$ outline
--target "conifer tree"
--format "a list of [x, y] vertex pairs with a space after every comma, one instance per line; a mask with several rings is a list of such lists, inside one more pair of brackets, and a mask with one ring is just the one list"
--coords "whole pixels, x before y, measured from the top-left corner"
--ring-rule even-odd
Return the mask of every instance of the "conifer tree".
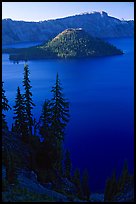
[[33, 104], [32, 96], [32, 92], [29, 90], [33, 87], [30, 84], [29, 73], [30, 75], [29, 69], [27, 64], [25, 64], [24, 69], [24, 75], [23, 84], [25, 91], [24, 95], [25, 103], [25, 109], [27, 118], [27, 122], [29, 131], [29, 135], [32, 135], [32, 130], [33, 120], [32, 115], [33, 117], [32, 112], [33, 106], [35, 106], [34, 102]]
[[15, 105], [13, 106], [14, 108], [14, 112], [15, 116], [12, 118], [15, 119], [14, 131], [15, 131], [20, 135], [22, 140], [25, 141], [26, 139], [27, 131], [26, 116], [25, 107], [24, 98], [20, 91], [20, 89], [18, 86], [17, 91], [17, 95], [15, 101]]
[[116, 176], [116, 172], [114, 171], [111, 178], [109, 179], [110, 178], [107, 179], [105, 191], [104, 196], [104, 200], [107, 201], [111, 201], [114, 195], [115, 196], [117, 193], [117, 183]]
[[14, 132], [15, 130], [15, 126], [12, 122], [11, 132]]
[[119, 185], [119, 190], [123, 190], [125, 185], [128, 181], [130, 177], [129, 175], [128, 168], [127, 159], [126, 161], [125, 159], [124, 164], [121, 176], [120, 177], [118, 187]]
[[67, 150], [66, 150], [64, 164], [64, 176], [69, 179], [71, 179], [71, 171], [72, 165], [70, 156], [70, 152]]
[[81, 183], [80, 172], [78, 168], [77, 168], [74, 173], [73, 178], [73, 182], [75, 185], [77, 189], [77, 196], [82, 199], [83, 197], [82, 187]]
[[110, 201], [111, 199], [111, 193], [112, 195], [111, 188], [111, 180], [109, 177], [106, 181], [106, 183], [104, 195], [104, 201]]
[[3, 87], [4, 82], [2, 82], [2, 128], [7, 128], [7, 124], [5, 118], [6, 117], [4, 113], [4, 111], [8, 111], [10, 108], [11, 110], [11, 108], [8, 103], [8, 100], [5, 95], [5, 91]]
[[42, 111], [39, 122], [39, 132], [42, 138], [44, 139], [42, 143], [42, 147], [40, 151], [40, 154], [42, 154], [42, 157], [40, 159], [41, 163], [45, 163], [45, 168], [51, 168], [53, 163], [55, 162], [56, 152], [54, 150], [54, 140], [55, 140], [51, 134], [50, 125], [51, 121], [51, 117], [50, 102], [49, 100], [45, 100], [42, 109]]
[[44, 105], [43, 103], [42, 113], [40, 117], [40, 122], [39, 120], [40, 128], [40, 133], [41, 135], [46, 141], [50, 139], [51, 141], [51, 138], [49, 138], [49, 134], [51, 119], [51, 113], [50, 106], [50, 102], [49, 100], [45, 100]]
[[36, 119], [35, 117], [33, 121], [34, 131], [34, 136], [38, 135], [37, 134], [37, 130], [39, 126], [39, 122], [36, 121]]
[[63, 141], [64, 139], [64, 131], [68, 121], [69, 121], [69, 103], [66, 101], [62, 92], [62, 89], [59, 78], [58, 73], [57, 73], [55, 86], [53, 87], [51, 91], [53, 94], [53, 98], [51, 100], [51, 108], [52, 116], [51, 120], [52, 122], [51, 127], [55, 136], [58, 141]]
[[117, 193], [117, 183], [116, 176], [116, 172], [114, 169], [111, 179], [111, 190], [112, 194], [111, 192], [112, 196], [111, 197], [115, 196]]
[[54, 146], [56, 149], [56, 161], [54, 164], [55, 168], [62, 173], [62, 163], [63, 153], [62, 146], [62, 142], [64, 139], [64, 131], [68, 121], [69, 121], [69, 104], [65, 99], [62, 92], [62, 89], [58, 75], [58, 73], [57, 73], [55, 86], [52, 88], [51, 92], [53, 93], [53, 97], [51, 100], [50, 107], [51, 105], [51, 129], [52, 135], [54, 142]]
[[86, 200], [89, 200], [90, 198], [90, 192], [89, 181], [89, 177], [87, 169], [85, 169], [83, 173], [82, 182], [82, 187], [83, 195]]
[[42, 138], [44, 139], [42, 143], [42, 147], [40, 151], [39, 151], [42, 156], [40, 159], [41, 164], [42, 163], [45, 163], [45, 168], [50, 168], [50, 171], [52, 171], [55, 161], [56, 163], [57, 153], [55, 143], [56, 142], [55, 139], [53, 132], [52, 134], [51, 125], [51, 118], [52, 114], [50, 104], [50, 100], [45, 100], [43, 106], [42, 111], [39, 122], [39, 132]]

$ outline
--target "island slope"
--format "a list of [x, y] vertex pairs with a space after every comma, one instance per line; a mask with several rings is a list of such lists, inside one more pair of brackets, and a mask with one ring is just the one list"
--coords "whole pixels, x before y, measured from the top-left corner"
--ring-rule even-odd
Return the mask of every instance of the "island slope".
[[124, 53], [119, 49], [107, 42], [99, 38], [92, 37], [91, 35], [86, 32], [81, 28], [73, 29], [74, 28], [70, 28], [65, 30], [48, 42], [40, 46], [36, 46], [28, 48], [16, 49], [4, 49], [3, 52], [9, 52], [10, 54], [10, 60], [18, 61], [21, 60], [42, 59], [58, 58], [62, 59], [71, 58], [78, 58], [97, 57], [104, 56], [119, 55]]

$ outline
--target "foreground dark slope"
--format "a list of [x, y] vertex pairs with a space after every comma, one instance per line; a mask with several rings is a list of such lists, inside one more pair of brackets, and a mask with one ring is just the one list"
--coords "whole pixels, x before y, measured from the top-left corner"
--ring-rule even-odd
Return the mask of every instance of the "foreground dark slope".
[[103, 12], [102, 13], [98, 12], [93, 12], [95, 13], [89, 13], [77, 15], [59, 19], [54, 20], [50, 20], [39, 22], [14, 21], [10, 19], [6, 19], [2, 20], [2, 43], [3, 45], [15, 43], [29, 42], [44, 41], [51, 39], [64, 30], [68, 28], [74, 28], [81, 27], [86, 31], [93, 36], [102, 38], [123, 37], [130, 37], [134, 36], [134, 21], [132, 20], [130, 21], [120, 20], [116, 18], [110, 16], [109, 17], [107, 13]]
[[93, 37], [91, 36], [81, 28], [75, 29], [70, 28], [72, 29], [67, 29], [65, 30], [50, 41], [46, 43], [41, 46], [35, 46], [30, 48], [16, 49], [4, 49], [3, 52], [6, 52], [11, 54], [10, 56], [10, 60], [16, 61], [23, 60], [42, 59], [57, 58], [63, 59], [64, 58], [81, 58], [92, 57], [107, 56], [123, 54], [123, 52], [107, 42], [104, 41], [98, 38]]
[[[85, 200], [80, 200], [77, 196], [75, 186], [73, 183], [66, 178], [59, 179], [59, 183], [57, 185], [58, 189], [62, 188], [61, 192], [57, 191], [53, 186], [53, 183], [45, 183], [44, 185], [38, 181], [37, 173], [33, 171], [30, 166], [31, 162], [30, 163], [31, 158], [32, 150], [28, 144], [23, 144], [20, 140], [18, 135], [7, 130], [3, 132], [2, 137], [2, 201], [5, 202], [62, 202], [88, 202]], [[134, 186], [133, 182], [126, 184], [124, 189], [110, 201], [114, 202], [134, 202]], [[12, 155], [14, 159], [14, 163], [17, 168], [17, 182], [13, 184], [9, 184], [6, 179], [7, 170], [5, 162], [7, 155], [11, 159]], [[103, 198], [103, 194], [98, 193], [100, 192], [90, 195], [90, 202], [104, 202]]]

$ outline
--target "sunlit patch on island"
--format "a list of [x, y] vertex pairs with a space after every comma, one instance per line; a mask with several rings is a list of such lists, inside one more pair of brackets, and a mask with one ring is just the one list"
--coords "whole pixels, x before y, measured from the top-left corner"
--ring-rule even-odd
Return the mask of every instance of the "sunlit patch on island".
[[17, 48], [3, 49], [3, 52], [10, 53], [10, 60], [17, 61], [22, 60], [43, 59], [52, 59], [57, 58], [61, 59], [76, 58], [82, 58], [95, 57], [106, 56], [119, 55], [123, 54], [123, 51], [122, 51], [111, 44], [99, 38], [93, 37], [81, 28], [73, 29], [74, 28], [70, 28], [65, 30], [58, 35], [56, 37], [40, 46], [35, 46], [28, 48], [20, 48], [22, 49]]

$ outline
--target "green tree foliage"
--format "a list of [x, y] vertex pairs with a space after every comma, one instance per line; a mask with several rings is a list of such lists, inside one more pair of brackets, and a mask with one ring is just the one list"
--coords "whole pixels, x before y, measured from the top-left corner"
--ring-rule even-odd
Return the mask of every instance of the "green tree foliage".
[[112, 176], [110, 180], [108, 177], [106, 184], [106, 186], [104, 196], [104, 200], [107, 201], [111, 201], [114, 195], [115, 196], [117, 193], [117, 183], [116, 176], [116, 172], [114, 171]]
[[15, 120], [15, 124], [13, 128], [12, 129], [21, 136], [22, 141], [24, 141], [25, 142], [27, 138], [26, 137], [28, 129], [27, 130], [26, 114], [25, 109], [25, 105], [24, 98], [20, 91], [20, 89], [18, 86], [17, 91], [17, 95], [15, 101], [15, 105], [13, 106], [14, 110], [15, 117], [14, 115], [13, 119]]
[[33, 106], [35, 106], [35, 105], [32, 100], [32, 92], [29, 90], [33, 87], [30, 85], [29, 72], [30, 74], [29, 69], [27, 64], [25, 64], [24, 69], [24, 75], [23, 84], [25, 91], [24, 95], [25, 103], [25, 109], [27, 118], [26, 118], [28, 126], [29, 131], [29, 135], [32, 135], [32, 130], [33, 120], [32, 115], [33, 117], [32, 112]]
[[5, 119], [6, 115], [5, 117], [4, 111], [8, 111], [10, 108], [11, 110], [11, 108], [8, 103], [8, 99], [6, 98], [5, 91], [3, 87], [4, 82], [2, 82], [2, 129], [7, 128], [7, 124]]
[[73, 180], [72, 178], [74, 185], [75, 183], [75, 185], [77, 189], [77, 195], [81, 200], [83, 197], [82, 187], [81, 183], [80, 172], [78, 168], [77, 169], [76, 168], [73, 176]]
[[112, 181], [112, 191], [113, 195], [116, 195], [117, 191], [117, 185], [116, 172], [114, 171], [111, 179]]
[[125, 159], [124, 164], [121, 175], [119, 179], [118, 185], [118, 189], [119, 191], [124, 189], [126, 183], [129, 182], [130, 175], [129, 174], [127, 160], [126, 161]]
[[55, 38], [47, 43], [48, 44], [44, 46], [46, 47], [52, 51], [52, 53], [55, 53], [57, 57], [62, 58], [72, 58], [76, 57], [77, 58], [93, 56], [99, 56], [108, 55], [121, 54], [122, 52], [109, 43], [102, 40], [98, 38], [95, 38], [91, 36], [86, 32], [82, 29], [66, 29]]
[[70, 152], [67, 150], [66, 150], [64, 164], [64, 176], [69, 179], [71, 179], [71, 171], [72, 165], [70, 156]]
[[82, 181], [82, 185], [83, 197], [87, 200], [91, 199], [90, 198], [90, 193], [89, 180], [89, 175], [87, 169], [85, 169], [83, 173]]
[[106, 181], [106, 183], [104, 195], [104, 201], [110, 201], [111, 199], [112, 192], [111, 191], [111, 180], [109, 177]]
[[40, 46], [36, 46], [28, 48], [23, 48], [19, 49], [15, 48], [7, 48], [2, 51], [10, 53], [10, 59], [15, 61], [22, 60], [36, 59], [57, 58], [79, 58], [97, 56], [104, 56], [122, 54], [124, 53], [109, 43], [97, 38], [91, 36], [82, 29], [67, 29], [58, 35], [53, 39]]
[[121, 192], [123, 192], [125, 186], [131, 183], [132, 185], [133, 181], [133, 176], [129, 175], [128, 167], [127, 162], [125, 159], [123, 169], [121, 174], [119, 178], [118, 177], [118, 181], [116, 178], [116, 174], [114, 170], [112, 177], [107, 179], [106, 184], [104, 196], [104, 200], [107, 201], [112, 201], [113, 197]]

